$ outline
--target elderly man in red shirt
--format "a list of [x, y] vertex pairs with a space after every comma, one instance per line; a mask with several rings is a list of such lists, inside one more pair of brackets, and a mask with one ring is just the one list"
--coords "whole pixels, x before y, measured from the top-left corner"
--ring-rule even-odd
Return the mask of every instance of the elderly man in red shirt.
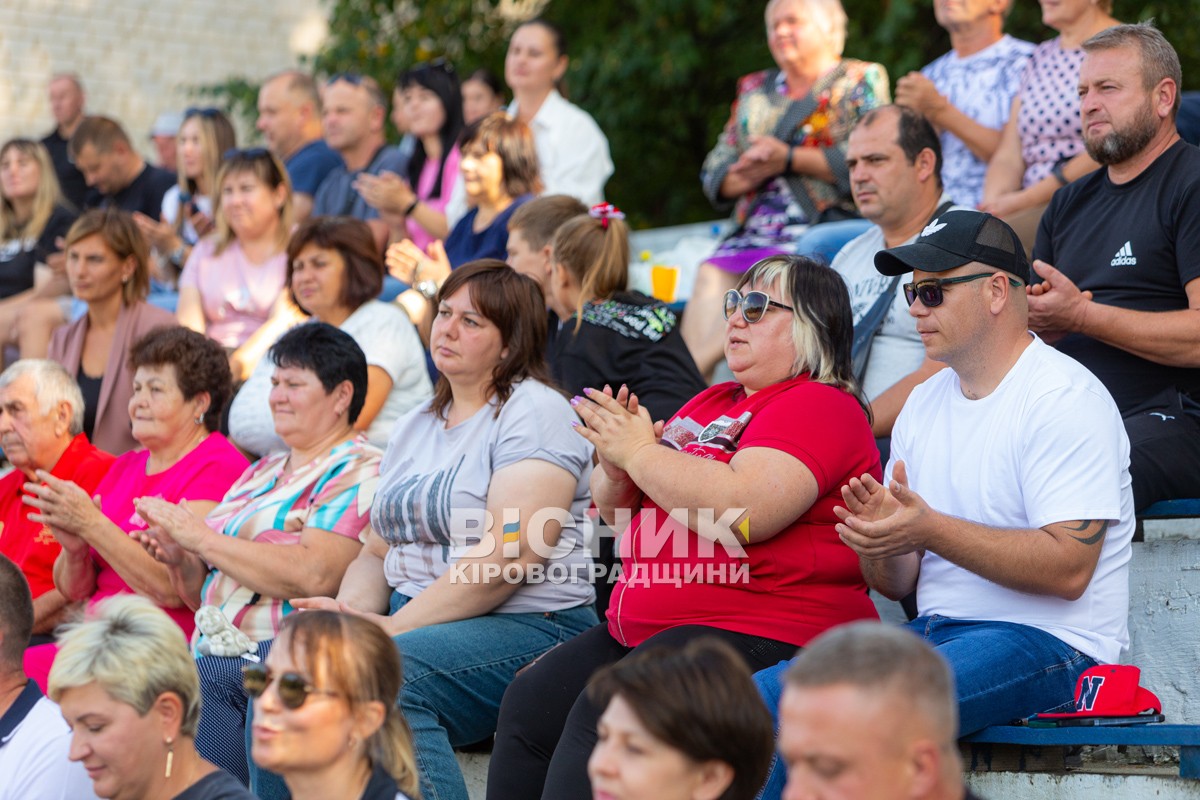
[[54, 587], [51, 569], [62, 547], [46, 527], [28, 520], [28, 514], [36, 510], [24, 503], [23, 483], [36, 479], [36, 470], [45, 470], [57, 477], [73, 481], [89, 493], [93, 492], [115, 457], [94, 447], [83, 432], [84, 401], [76, 383], [61, 365], [49, 360], [28, 359], [17, 362], [0, 374], [0, 447], [15, 469], [0, 479], [0, 551], [20, 567], [29, 583], [34, 600], [34, 638], [50, 633], [60, 620], [67, 606], [66, 598]]

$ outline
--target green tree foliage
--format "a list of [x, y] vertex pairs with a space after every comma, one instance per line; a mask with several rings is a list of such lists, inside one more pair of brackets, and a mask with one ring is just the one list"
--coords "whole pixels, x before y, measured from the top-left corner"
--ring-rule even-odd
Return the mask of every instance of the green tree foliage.
[[[329, 39], [311, 65], [321, 75], [351, 71], [373, 75], [389, 90], [401, 70], [418, 61], [445, 55], [464, 76], [482, 65], [501, 75], [507, 39], [521, 17], [540, 11], [565, 29], [572, 63], [567, 80], [569, 98], [592, 113], [608, 136], [616, 168], [605, 194], [627, 212], [634, 226], [660, 226], [713, 218], [716, 214], [699, 192], [699, 167], [727, 117], [739, 76], [771, 65], [763, 19], [765, 3], [740, 0], [605, 0], [601, 2], [517, 0], [332, 0]], [[884, 63], [893, 81], [949, 50], [948, 36], [934, 21], [931, 0], [843, 0], [851, 22], [845, 56]], [[1182, 56], [1185, 79], [1200, 67], [1200, 27], [1193, 24], [1200, 0], [1158, 0], [1135, 3], [1116, 0], [1114, 15], [1131, 22], [1154, 17]], [[1041, 24], [1039, 5], [1031, 0], [1016, 0], [1006, 28], [1017, 37], [1040, 42], [1054, 34]], [[208, 90], [229, 100], [235, 111], [253, 110], [253, 87], [242, 80]]]

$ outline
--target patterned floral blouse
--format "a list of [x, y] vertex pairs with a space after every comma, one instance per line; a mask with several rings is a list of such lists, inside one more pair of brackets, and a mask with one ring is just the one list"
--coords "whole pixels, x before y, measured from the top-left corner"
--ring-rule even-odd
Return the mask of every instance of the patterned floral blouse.
[[833, 207], [854, 210], [844, 152], [848, 136], [858, 118], [868, 110], [890, 102], [889, 80], [885, 67], [876, 63], [845, 59], [820, 78], [806, 97], [799, 100], [789, 99], [783, 73], [775, 69], [750, 74], [740, 79], [730, 118], [704, 163], [701, 176], [704, 193], [718, 208], [728, 203], [719, 196], [720, 186], [730, 168], [750, 145], [750, 137], [764, 135], [776, 136], [779, 123], [794, 104], [813, 104], [813, 110], [793, 127], [786, 141], [795, 146], [821, 148], [835, 179], [834, 184], [809, 176], [780, 176], [737, 199], [734, 215], [739, 225], [747, 226], [759, 212], [778, 214], [777, 202], [763, 203], [766, 198], [783, 196], [788, 206], [786, 224], [812, 223], [825, 210]]
[[[315, 528], [362, 541], [366, 538], [382, 452], [361, 434], [334, 447], [330, 452], [287, 475], [282, 471], [290, 455], [287, 451], [268, 456], [252, 464], [205, 519], [208, 525], [219, 533], [248, 540], [285, 546], [298, 544], [305, 528]], [[292, 611], [288, 599], [265, 597], [218, 570], [212, 569], [202, 589], [203, 604], [219, 606], [234, 625], [256, 642], [273, 639], [284, 616]]]

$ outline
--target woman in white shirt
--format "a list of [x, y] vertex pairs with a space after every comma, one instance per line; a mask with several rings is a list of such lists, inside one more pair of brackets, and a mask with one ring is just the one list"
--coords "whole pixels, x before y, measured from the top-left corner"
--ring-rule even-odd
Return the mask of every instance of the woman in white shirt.
[[566, 194], [576, 197], [589, 206], [603, 201], [603, 187], [613, 171], [607, 139], [590, 115], [564, 98], [558, 88], [569, 64], [563, 33], [556, 25], [537, 17], [518, 28], [510, 41], [505, 62], [505, 79], [513, 93], [514, 99], [508, 110], [532, 128], [547, 194]]

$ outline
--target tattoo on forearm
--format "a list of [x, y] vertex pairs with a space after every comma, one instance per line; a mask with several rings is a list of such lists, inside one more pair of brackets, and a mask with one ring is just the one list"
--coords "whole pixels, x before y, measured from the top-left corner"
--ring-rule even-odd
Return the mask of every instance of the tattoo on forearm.
[[1084, 545], [1093, 545], [1102, 541], [1110, 524], [1110, 520], [1081, 520], [1064, 524], [1071, 536]]

